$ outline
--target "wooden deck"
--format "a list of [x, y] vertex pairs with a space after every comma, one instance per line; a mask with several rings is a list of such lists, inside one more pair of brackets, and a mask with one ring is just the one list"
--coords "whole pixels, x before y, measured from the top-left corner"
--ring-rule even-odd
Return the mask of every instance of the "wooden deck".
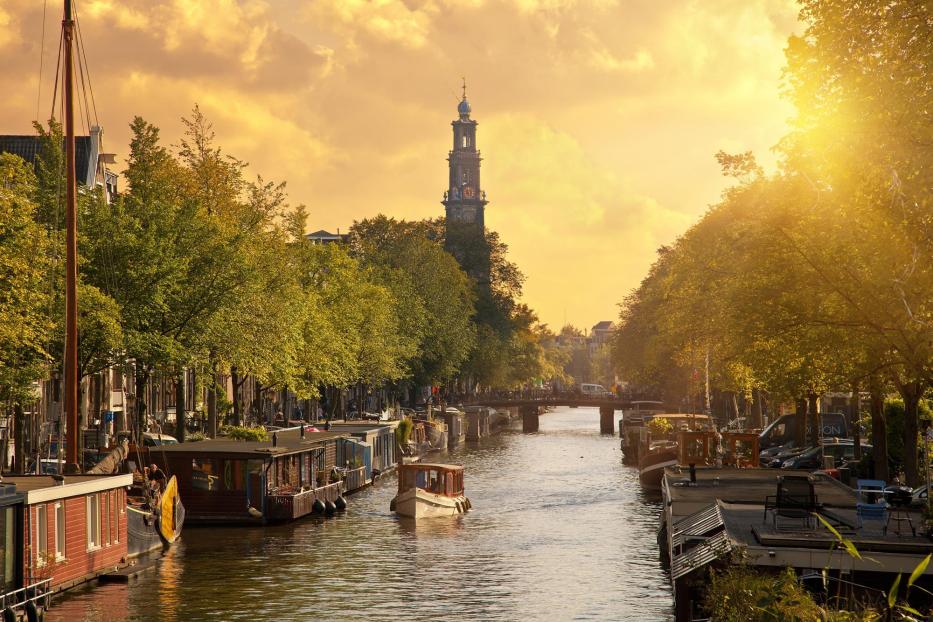
[[312, 513], [312, 507], [315, 500], [328, 501], [334, 502], [337, 497], [343, 493], [343, 482], [336, 482], [331, 484], [297, 493], [285, 494], [271, 494], [266, 496], [266, 519], [272, 521], [286, 521], [293, 520]]
[[[670, 507], [673, 519], [692, 514], [714, 503], [718, 499], [732, 504], [763, 505], [766, 497], [776, 493], [778, 475], [809, 475], [809, 472], [783, 469], [752, 468], [746, 469], [724, 468], [696, 468], [696, 484], [689, 484], [689, 472], [687, 468], [674, 467], [666, 469], [664, 488], [665, 499], [671, 503]], [[817, 476], [814, 483], [816, 496], [819, 503], [830, 508], [854, 508], [856, 501], [854, 491], [840, 482], [829, 477]]]

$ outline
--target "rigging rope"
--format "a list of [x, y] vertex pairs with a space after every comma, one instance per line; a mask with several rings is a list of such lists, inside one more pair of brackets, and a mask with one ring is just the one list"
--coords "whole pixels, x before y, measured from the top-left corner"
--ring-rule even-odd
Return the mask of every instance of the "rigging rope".
[[47, 4], [48, 0], [44, 0], [43, 5], [43, 13], [41, 37], [40, 50], [40, 58], [37, 89], [37, 104], [36, 121], [39, 121], [41, 102], [42, 79], [44, 60], [44, 47], [46, 27]]

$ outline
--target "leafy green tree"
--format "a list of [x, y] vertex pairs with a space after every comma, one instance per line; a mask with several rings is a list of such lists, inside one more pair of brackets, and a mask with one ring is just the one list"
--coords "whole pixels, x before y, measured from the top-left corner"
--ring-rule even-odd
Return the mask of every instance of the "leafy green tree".
[[31, 398], [33, 381], [45, 375], [51, 326], [49, 319], [49, 295], [47, 279], [49, 238], [45, 230], [36, 221], [37, 206], [32, 200], [37, 180], [31, 168], [18, 157], [8, 154], [0, 154], [0, 402], [21, 407], [22, 401]]
[[473, 347], [476, 330], [472, 323], [474, 293], [471, 282], [453, 257], [423, 235], [416, 234], [418, 227], [383, 216], [355, 223], [350, 232], [349, 244], [352, 253], [370, 267], [378, 280], [392, 290], [395, 300], [402, 306], [398, 310], [403, 332], [417, 340], [417, 349], [406, 363], [415, 384], [424, 385], [446, 381], [457, 372]]

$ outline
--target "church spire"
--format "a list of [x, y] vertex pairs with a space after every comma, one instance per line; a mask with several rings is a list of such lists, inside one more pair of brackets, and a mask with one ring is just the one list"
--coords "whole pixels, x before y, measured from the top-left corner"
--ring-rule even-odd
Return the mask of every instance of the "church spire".
[[458, 119], [452, 122], [453, 132], [453, 148], [449, 153], [449, 184], [443, 203], [445, 207], [448, 222], [468, 223], [478, 225], [481, 230], [484, 225], [484, 211], [486, 200], [480, 184], [480, 166], [481, 158], [476, 146], [476, 133], [477, 121], [470, 119], [471, 107], [466, 95], [466, 81], [463, 77], [462, 88], [462, 99], [458, 105]]

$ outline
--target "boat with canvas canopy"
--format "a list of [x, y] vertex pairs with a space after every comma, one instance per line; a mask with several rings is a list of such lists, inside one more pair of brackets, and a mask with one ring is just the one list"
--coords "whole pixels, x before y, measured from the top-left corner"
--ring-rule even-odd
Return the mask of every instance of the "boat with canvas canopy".
[[398, 465], [398, 493], [391, 503], [390, 509], [401, 516], [413, 518], [424, 518], [456, 515], [465, 513], [472, 507], [469, 499], [464, 495], [463, 476], [463, 467], [458, 465], [423, 463]]

